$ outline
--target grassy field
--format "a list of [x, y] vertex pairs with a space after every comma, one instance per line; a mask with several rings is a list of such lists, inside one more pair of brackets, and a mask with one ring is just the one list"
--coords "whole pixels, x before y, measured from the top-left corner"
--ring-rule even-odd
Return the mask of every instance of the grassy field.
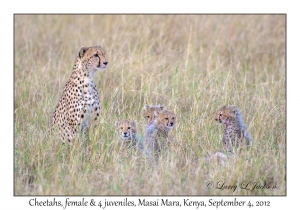
[[[16, 15], [14, 27], [15, 32], [14, 43], [14, 159], [14, 195], [286, 195], [286, 122], [285, 15], [86, 15], [67, 16], [59, 15]], [[100, 124], [90, 135], [90, 142], [76, 142], [73, 146], [63, 145], [55, 138], [48, 135], [49, 121], [64, 87], [70, 76], [76, 55], [82, 46], [92, 46], [102, 44], [107, 53], [106, 56], [109, 62], [108, 69], [95, 75], [95, 80], [101, 101]], [[145, 103], [152, 104], [164, 104], [176, 113], [177, 123], [172, 132], [176, 143], [161, 155], [156, 167], [152, 166], [142, 154], [132, 149], [127, 150], [121, 147], [117, 140], [113, 125], [116, 120], [124, 118], [137, 120], [140, 137], [144, 131], [144, 122], [142, 116], [142, 110]], [[208, 164], [203, 160], [222, 148], [223, 126], [215, 122], [214, 118], [217, 110], [226, 103], [239, 106], [254, 141], [253, 147], [249, 150], [238, 153], [233, 162], [222, 167], [217, 163]], [[243, 182], [250, 183], [249, 188], [255, 181], [261, 185], [276, 186], [276, 189], [261, 189], [245, 190], [240, 187]], [[224, 181], [224, 186], [237, 185], [236, 190], [228, 189], [218, 189]], [[212, 183], [213, 187], [209, 190], [208, 183]]]

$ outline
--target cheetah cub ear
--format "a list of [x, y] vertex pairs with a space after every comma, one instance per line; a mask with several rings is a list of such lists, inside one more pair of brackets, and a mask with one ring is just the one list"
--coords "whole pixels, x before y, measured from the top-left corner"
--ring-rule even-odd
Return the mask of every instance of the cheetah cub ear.
[[237, 107], [233, 105], [229, 105], [228, 107], [233, 109], [230, 110], [231, 114], [236, 115], [238, 111], [237, 109], [239, 109]]
[[160, 105], [160, 109], [163, 110], [167, 109], [166, 108], [166, 106], [164, 105]]
[[88, 48], [84, 46], [80, 49], [79, 53], [79, 57], [82, 58]]
[[134, 119], [133, 124], [136, 128], [137, 126], [137, 121], [135, 120]]
[[143, 109], [146, 110], [150, 107], [148, 104], [145, 104]]
[[229, 113], [235, 116], [236, 115], [236, 111], [234, 110], [229, 110]]
[[118, 125], [118, 121], [115, 121], [114, 125], [115, 129]]

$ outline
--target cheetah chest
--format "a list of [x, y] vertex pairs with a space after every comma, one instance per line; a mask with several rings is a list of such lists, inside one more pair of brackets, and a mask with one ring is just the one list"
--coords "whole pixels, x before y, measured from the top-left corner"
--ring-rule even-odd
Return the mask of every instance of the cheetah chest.
[[241, 137], [241, 130], [239, 128], [229, 125], [227, 125], [225, 130], [223, 138], [223, 142], [225, 143], [229, 143], [231, 141], [232, 144], [235, 144], [236, 140], [239, 140]]
[[226, 126], [223, 138], [223, 142], [229, 143], [227, 142], [231, 141], [229, 140], [233, 138], [234, 130], [232, 126], [228, 125], [229, 126]]
[[93, 90], [94, 86], [90, 86], [90, 88], [84, 88], [83, 94], [81, 98], [82, 105], [81, 121], [82, 121], [81, 125], [81, 129], [83, 129], [87, 127], [89, 127], [91, 119], [94, 117], [95, 117], [94, 108], [95, 106], [98, 110], [99, 108], [99, 101], [97, 93], [96, 94]]

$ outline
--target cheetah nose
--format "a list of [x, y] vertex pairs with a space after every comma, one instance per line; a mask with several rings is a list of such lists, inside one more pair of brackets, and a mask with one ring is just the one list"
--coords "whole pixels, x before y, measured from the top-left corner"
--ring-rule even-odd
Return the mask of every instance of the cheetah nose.
[[124, 132], [124, 135], [127, 136], [127, 132]]
[[106, 65], [109, 63], [107, 62], [102, 63], [105, 65]]
[[174, 123], [172, 122], [171, 121], [170, 126], [173, 126]]

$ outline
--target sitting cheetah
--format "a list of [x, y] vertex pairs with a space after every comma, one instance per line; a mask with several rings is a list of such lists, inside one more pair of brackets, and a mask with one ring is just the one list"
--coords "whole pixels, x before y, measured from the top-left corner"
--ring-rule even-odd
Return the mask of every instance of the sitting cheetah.
[[236, 106], [230, 105], [226, 105], [228, 106], [224, 106], [218, 110], [215, 120], [226, 125], [223, 137], [223, 144], [226, 150], [233, 152], [233, 150], [232, 146], [238, 147], [246, 144], [248, 146], [252, 143], [252, 139], [250, 134], [247, 130], [247, 128], [243, 121], [242, 116], [239, 110]]
[[122, 121], [116, 121], [114, 125], [116, 133], [121, 143], [124, 143], [127, 148], [132, 147], [134, 147], [140, 150], [143, 150], [144, 147], [143, 144], [137, 136], [137, 125], [136, 121], [124, 120], [120, 120]]
[[61, 98], [60, 98], [53, 115], [51, 123], [51, 131], [56, 126], [60, 135], [62, 140], [72, 142], [73, 139], [78, 129], [87, 133], [90, 125], [90, 119], [96, 121], [100, 110], [100, 103], [97, 90], [94, 81], [94, 74], [99, 70], [105, 70], [108, 63], [105, 57], [105, 52], [101, 46], [87, 47], [82, 47], [79, 52], [75, 62], [71, 76], [64, 88]]
[[170, 141], [170, 137], [169, 132], [173, 129], [175, 125], [176, 119], [175, 115], [173, 111], [167, 110], [163, 109], [165, 110], [155, 111], [154, 114], [154, 120], [146, 127], [145, 138], [145, 143], [148, 149], [155, 152], [156, 153], [160, 153], [162, 149], [167, 148], [165, 147], [169, 146]]
[[143, 114], [145, 119], [146, 125], [146, 127], [150, 125], [154, 119], [154, 112], [156, 111], [165, 110], [165, 106], [163, 105], [155, 105], [157, 106], [151, 105], [146, 105], [144, 106], [144, 110]]
[[114, 125], [115, 129], [116, 132], [119, 139], [120, 140], [124, 142], [129, 143], [132, 145], [136, 145], [137, 141], [136, 137], [137, 129], [136, 122], [134, 121], [126, 120], [122, 120], [120, 121], [116, 121]]

